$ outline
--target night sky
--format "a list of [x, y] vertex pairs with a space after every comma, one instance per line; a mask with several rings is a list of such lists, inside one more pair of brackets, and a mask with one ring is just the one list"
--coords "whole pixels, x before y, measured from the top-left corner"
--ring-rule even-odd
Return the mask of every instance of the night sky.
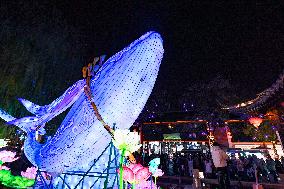
[[90, 57], [93, 52], [94, 47], [101, 50], [101, 53], [108, 52], [114, 53], [147, 31], [152, 30], [160, 32], [164, 39], [165, 54], [157, 85], [167, 89], [179, 91], [197, 81], [204, 80], [205, 82], [219, 75], [229, 80], [238, 87], [243, 88], [241, 96], [250, 97], [270, 86], [277, 78], [284, 68], [284, 33], [283, 6], [278, 3], [269, 3], [269, 1], [263, 1], [248, 3], [237, 1], [233, 3], [220, 3], [216, 1], [163, 1], [155, 2], [133, 1], [123, 4], [107, 2], [99, 3], [95, 1], [72, 1], [68, 3], [57, 4], [57, 7], [62, 10], [69, 23], [80, 29], [90, 40], [86, 47], [90, 49]]
[[[284, 32], [283, 5], [278, 1], [251, 1], [244, 3], [244, 1], [236, 1], [224, 3], [217, 1], [142, 1], [96, 1], [61, 0], [63, 1], [46, 1], [42, 3], [28, 3], [24, 1], [20, 4], [11, 2], [6, 8], [10, 15], [19, 16], [16, 24], [29, 23], [29, 17], [18, 15], [22, 6], [39, 9], [38, 14], [46, 14], [51, 12], [55, 9], [60, 12], [63, 19], [70, 26], [76, 29], [80, 45], [87, 50], [82, 59], [86, 63], [95, 56], [102, 54], [112, 55], [146, 32], [152, 30], [159, 32], [164, 40], [165, 53], [156, 85], [156, 88], [170, 91], [174, 95], [181, 95], [183, 89], [189, 87], [196, 82], [207, 82], [219, 76], [227, 80], [235, 87], [241, 100], [255, 97], [255, 95], [271, 85], [277, 78], [284, 68]], [[47, 18], [43, 22], [48, 20], [52, 23], [52, 18]]]

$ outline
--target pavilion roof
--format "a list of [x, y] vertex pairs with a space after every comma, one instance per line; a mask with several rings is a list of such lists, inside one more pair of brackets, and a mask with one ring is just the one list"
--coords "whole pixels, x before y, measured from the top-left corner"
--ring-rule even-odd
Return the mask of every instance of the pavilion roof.
[[232, 112], [251, 112], [260, 110], [269, 107], [273, 106], [276, 104], [281, 102], [281, 98], [283, 101], [284, 93], [284, 70], [283, 72], [276, 81], [275, 83], [270, 86], [270, 87], [258, 94], [257, 94], [256, 98], [231, 106], [225, 107], [222, 109], [226, 109]]

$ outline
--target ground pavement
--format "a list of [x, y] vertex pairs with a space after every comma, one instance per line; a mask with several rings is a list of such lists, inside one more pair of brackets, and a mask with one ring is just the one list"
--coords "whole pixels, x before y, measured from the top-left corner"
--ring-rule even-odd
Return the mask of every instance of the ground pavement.
[[[193, 189], [192, 185], [193, 181], [192, 177], [188, 177], [170, 176], [163, 176], [158, 178], [157, 182], [158, 186], [160, 186], [164, 189]], [[252, 189], [253, 187], [254, 182], [236, 181], [231, 181], [231, 188], [234, 189]], [[218, 180], [216, 179], [200, 179], [203, 184], [202, 189], [216, 189], [218, 184]], [[260, 183], [262, 184], [264, 189], [284, 189], [284, 183], [273, 184], [271, 183]]]

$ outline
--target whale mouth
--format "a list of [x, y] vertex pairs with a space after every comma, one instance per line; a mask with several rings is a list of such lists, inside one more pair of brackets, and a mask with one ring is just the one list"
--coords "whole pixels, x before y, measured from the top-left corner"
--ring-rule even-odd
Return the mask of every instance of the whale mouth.
[[151, 31], [147, 33], [138, 39], [138, 40], [141, 39], [140, 43], [136, 44], [135, 45], [135, 46], [140, 44], [147, 45], [150, 49], [155, 51], [158, 52], [163, 53], [163, 48], [161, 48], [163, 45], [163, 40], [160, 34], [154, 31]]
[[163, 53], [163, 48], [159, 48], [163, 46], [163, 40], [160, 34], [154, 31], [149, 31], [133, 42], [127, 47], [125, 48], [121, 51], [115, 54], [106, 61], [104, 65], [106, 65], [108, 61], [110, 63], [118, 61], [122, 58], [124, 53], [130, 53], [136, 50], [137, 47], [142, 44], [147, 46], [151, 48], [150, 49], [155, 51], [159, 53]]

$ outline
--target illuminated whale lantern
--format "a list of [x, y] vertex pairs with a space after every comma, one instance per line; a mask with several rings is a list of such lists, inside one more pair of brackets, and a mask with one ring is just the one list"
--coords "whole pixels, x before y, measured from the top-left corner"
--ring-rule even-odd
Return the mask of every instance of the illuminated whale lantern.
[[[0, 117], [10, 124], [18, 126], [28, 134], [24, 144], [24, 153], [31, 162], [42, 170], [52, 173], [61, 173], [75, 168], [90, 162], [98, 157], [111, 141], [111, 137], [102, 125], [95, 115], [90, 102], [84, 92], [84, 87], [87, 81], [84, 79], [76, 82], [74, 85], [67, 89], [63, 95], [48, 105], [42, 106], [37, 105], [27, 100], [19, 99], [23, 104], [34, 116], [17, 119], [11, 116], [2, 110], [0, 112]], [[90, 86], [95, 104], [97, 105], [99, 112], [106, 123], [111, 126], [115, 123], [117, 128], [122, 129], [128, 129], [134, 122], [142, 110], [154, 86], [155, 82], [163, 55], [163, 48], [161, 36], [155, 32], [148, 32], [119, 52], [107, 60], [95, 76], [91, 81]], [[47, 140], [45, 144], [38, 143], [35, 139], [35, 128], [42, 126], [53, 118], [67, 109], [72, 105], [72, 107], [53, 137]], [[44, 127], [39, 131], [44, 132]]]

